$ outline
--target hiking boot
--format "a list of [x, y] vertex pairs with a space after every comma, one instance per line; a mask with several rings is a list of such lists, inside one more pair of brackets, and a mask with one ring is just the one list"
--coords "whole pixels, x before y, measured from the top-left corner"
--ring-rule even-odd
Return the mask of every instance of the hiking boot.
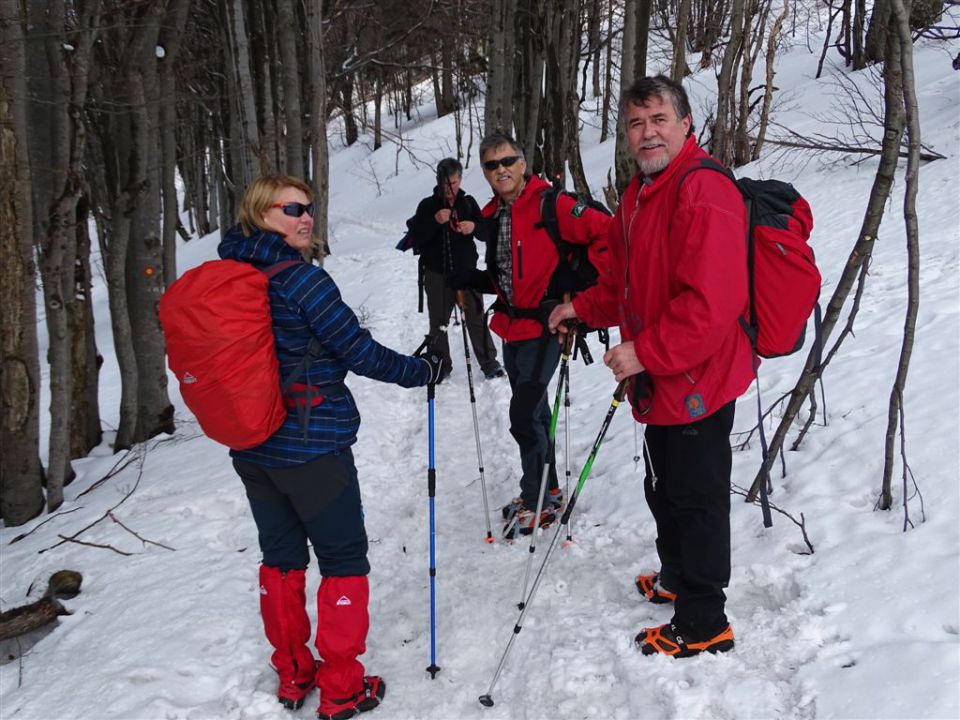
[[299, 710], [302, 706], [306, 697], [315, 687], [315, 680], [311, 679], [302, 683], [292, 682], [286, 682], [280, 684], [277, 694], [279, 703], [289, 710]]
[[516, 497], [504, 506], [501, 509], [502, 518], [506, 521], [510, 520], [523, 508], [522, 497]]
[[549, 491], [547, 497], [547, 508], [555, 511], [559, 515], [565, 504], [565, 501], [562, 489], [558, 487]]
[[484, 372], [485, 378], [488, 380], [504, 377], [505, 373], [504, 369], [499, 364], [495, 364], [490, 370]]
[[[529, 510], [523, 509], [517, 515], [517, 526], [519, 530], [519, 534], [526, 536], [531, 534], [534, 529], [534, 524], [535, 510]], [[542, 530], [550, 527], [557, 519], [555, 508], [547, 507], [540, 513], [538, 525]]]
[[361, 713], [369, 711], [377, 707], [385, 695], [385, 682], [378, 676], [364, 676], [363, 681], [364, 689], [348, 698], [334, 699], [321, 698], [321, 702], [316, 715], [319, 720], [347, 720]]
[[650, 602], [656, 604], [664, 604], [672, 602], [676, 599], [676, 594], [666, 589], [660, 582], [660, 577], [658, 572], [653, 574], [639, 575], [635, 578], [635, 584], [639, 592]]
[[674, 624], [668, 623], [655, 628], [645, 628], [636, 636], [635, 641], [640, 648], [643, 655], [653, 655], [659, 653], [672, 657], [690, 657], [705, 651], [712, 653], [726, 652], [734, 648], [734, 637], [732, 628], [729, 624], [721, 631], [712, 637], [701, 641], [690, 641], [682, 636]]

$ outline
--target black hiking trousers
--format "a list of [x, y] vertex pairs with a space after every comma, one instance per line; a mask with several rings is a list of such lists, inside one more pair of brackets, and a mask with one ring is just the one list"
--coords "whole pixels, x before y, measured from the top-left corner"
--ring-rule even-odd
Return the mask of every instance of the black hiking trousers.
[[646, 429], [644, 454], [646, 471], [644, 486], [647, 501], [656, 523], [657, 533], [656, 545], [661, 563], [660, 579], [663, 586], [676, 594], [673, 622], [685, 637], [693, 641], [708, 640], [727, 626], [724, 587], [728, 586], [730, 575], [730, 485], [732, 458], [729, 437], [735, 415], [735, 402], [731, 401], [709, 416], [688, 424], [668, 426], [649, 425]]

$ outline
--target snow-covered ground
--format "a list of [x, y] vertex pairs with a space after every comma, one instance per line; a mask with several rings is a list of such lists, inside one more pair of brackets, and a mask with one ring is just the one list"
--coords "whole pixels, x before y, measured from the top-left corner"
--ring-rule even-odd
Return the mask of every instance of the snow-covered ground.
[[[365, 663], [389, 683], [377, 720], [475, 718], [957, 718], [960, 714], [960, 509], [957, 422], [960, 338], [958, 180], [960, 82], [949, 63], [959, 43], [919, 43], [915, 56], [925, 144], [949, 158], [922, 166], [918, 204], [922, 252], [920, 317], [906, 396], [907, 450], [924, 501], [910, 499], [914, 528], [904, 533], [899, 483], [894, 512], [873, 511], [880, 484], [888, 399], [898, 357], [906, 292], [901, 173], [882, 228], [855, 330], [826, 373], [828, 425], [815, 424], [798, 452], [787, 452], [787, 477], [776, 480], [775, 504], [804, 521], [816, 553], [807, 555], [798, 527], [781, 515], [764, 531], [758, 508], [733, 499], [733, 570], [727, 610], [738, 639], [734, 653], [683, 660], [641, 657], [632, 642], [640, 627], [668, 621], [670, 609], [641, 602], [631, 578], [656, 566], [653, 523], [644, 502], [634, 426], [626, 410], [616, 416], [574, 514], [574, 545], [556, 550], [494, 692], [495, 707], [480, 706], [517, 619], [528, 544], [484, 543], [485, 522], [463, 360], [436, 393], [437, 678], [424, 671], [430, 660], [426, 392], [349, 378], [364, 419], [355, 451], [371, 544], [371, 627]], [[292, 715], [275, 702], [275, 680], [258, 613], [256, 530], [225, 449], [202, 436], [173, 387], [179, 430], [118, 457], [105, 445], [75, 465], [77, 476], [58, 515], [0, 531], [3, 610], [39, 598], [50, 573], [68, 567], [84, 574], [83, 590], [53, 631], [1, 646], [0, 718], [167, 719], [312, 718], [317, 696]], [[431, 164], [453, 152], [453, 119], [422, 117], [404, 127], [405, 149], [371, 152], [366, 139], [347, 150], [332, 136], [329, 271], [377, 339], [396, 349], [412, 351], [426, 330], [426, 317], [416, 314], [416, 263], [392, 249], [407, 217], [433, 184]], [[829, 298], [857, 235], [876, 167], [875, 157], [772, 153], [739, 174], [791, 180], [810, 201], [815, 217], [814, 243]], [[491, 513], [517, 493], [519, 462], [508, 430], [506, 381], [477, 381], [477, 403]], [[814, 117], [844, 111], [834, 81], [813, 79], [818, 54], [800, 46], [781, 61], [777, 82], [786, 100], [776, 120], [794, 129], [815, 130]], [[614, 382], [606, 367], [577, 363], [571, 372], [570, 467], [575, 481], [609, 404]], [[102, 283], [96, 290], [99, 346], [106, 359], [101, 378], [104, 422], [116, 425], [119, 386]], [[588, 122], [582, 144], [588, 176], [597, 192], [612, 162], [613, 146]], [[803, 355], [764, 363], [760, 378], [767, 403], [793, 386]], [[218, 238], [210, 235], [181, 246], [181, 272], [214, 256]], [[748, 487], [758, 465], [759, 447], [735, 454], [734, 483]], [[490, 194], [473, 157], [462, 186], [482, 202]], [[755, 424], [756, 398], [753, 389], [738, 402], [737, 431]], [[59, 541], [100, 519], [77, 538], [129, 553]], [[689, 82], [699, 109], [709, 76]], [[459, 327], [452, 327], [453, 354], [461, 353]], [[537, 565], [553, 531], [539, 542]], [[853, 76], [870, 87], [868, 73]], [[313, 565], [307, 582], [319, 582]]]

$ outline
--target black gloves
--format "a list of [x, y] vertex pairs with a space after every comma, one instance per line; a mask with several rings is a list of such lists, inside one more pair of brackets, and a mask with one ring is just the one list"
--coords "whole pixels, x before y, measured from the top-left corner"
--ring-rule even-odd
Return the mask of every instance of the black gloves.
[[442, 369], [442, 359], [440, 354], [428, 348], [418, 356], [427, 363], [430, 373], [428, 383], [430, 385], [435, 385], [439, 382]]

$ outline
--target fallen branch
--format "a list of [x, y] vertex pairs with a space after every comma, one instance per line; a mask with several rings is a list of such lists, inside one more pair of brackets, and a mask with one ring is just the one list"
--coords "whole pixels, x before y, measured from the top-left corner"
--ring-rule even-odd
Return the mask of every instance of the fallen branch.
[[[799, 527], [805, 544], [809, 550], [809, 553], [796, 553], [799, 554], [814, 554], [815, 550], [805, 530], [805, 518], [803, 512], [800, 513], [800, 521], [798, 521], [789, 513], [770, 502], [769, 507], [779, 513], [790, 519], [793, 523]], [[756, 498], [751, 500], [746, 490], [740, 487], [735, 484], [731, 484], [731, 493], [743, 496], [752, 504], [760, 504]]]
[[175, 549], [164, 544], [144, 538], [127, 526], [114, 516], [112, 512], [108, 510], [107, 516], [121, 527], [133, 535], [143, 543], [155, 545], [171, 551], [175, 551]]
[[57, 535], [65, 542], [69, 542], [81, 545], [98, 548], [111, 550], [123, 556], [132, 556], [133, 553], [122, 551], [108, 544], [102, 544], [86, 541], [82, 541], [74, 537], [63, 536], [65, 535]]
[[71, 513], [76, 511], [82, 509], [82, 506], [78, 506], [71, 509], [56, 513], [56, 514], [49, 517], [36, 525], [29, 531], [21, 534], [13, 538], [10, 542], [11, 545], [25, 538], [47, 523], [63, 515]]

